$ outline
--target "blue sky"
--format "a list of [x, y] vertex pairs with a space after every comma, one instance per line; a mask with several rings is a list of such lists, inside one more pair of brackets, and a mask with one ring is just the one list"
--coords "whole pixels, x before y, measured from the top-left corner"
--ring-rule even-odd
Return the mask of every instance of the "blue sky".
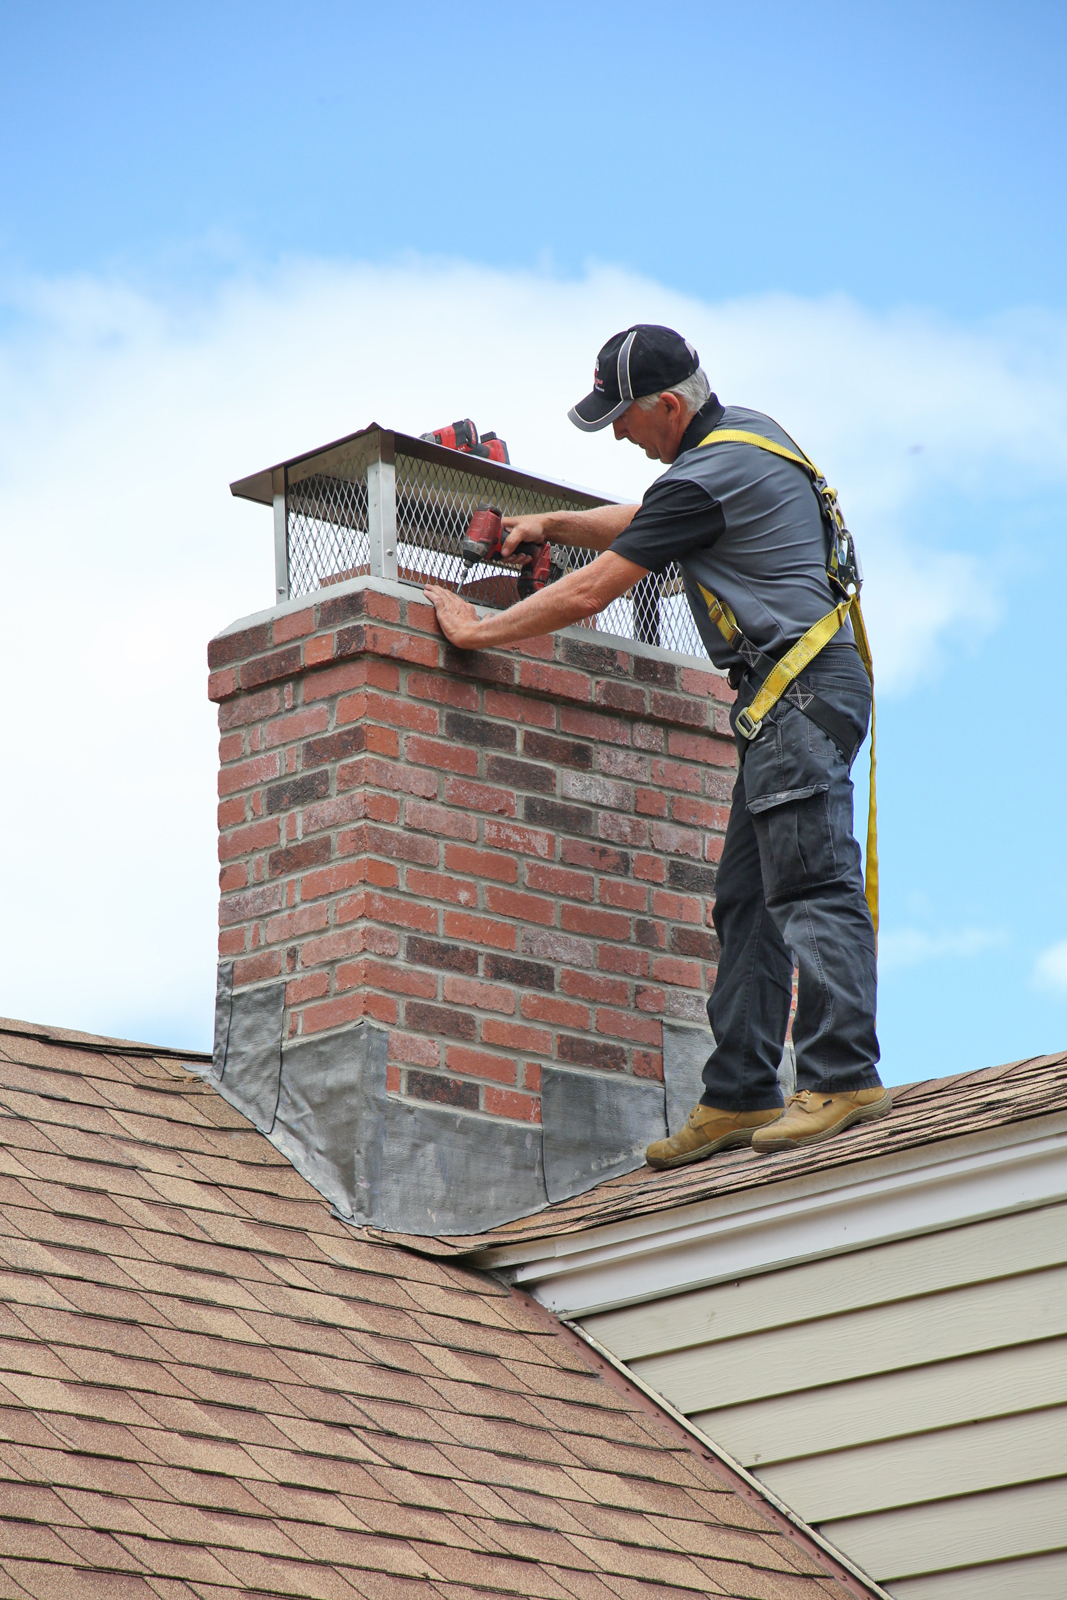
[[[864, 554], [879, 675], [883, 909], [881, 1032], [890, 1081], [989, 1064], [1067, 1042], [1067, 875], [1062, 833], [1064, 712], [1057, 676], [1064, 601], [1067, 390], [1065, 127], [1067, 13], [1055, 5], [512, 6], [465, 17], [418, 3], [397, 11], [332, 4], [0, 5], [6, 77], [0, 120], [0, 535], [9, 585], [3, 603], [5, 676], [43, 686], [8, 709], [39, 799], [3, 795], [4, 827], [24, 845], [8, 863], [3, 1012], [198, 1046], [210, 1039], [214, 917], [213, 728], [203, 693], [203, 642], [212, 630], [268, 601], [269, 528], [225, 493], [228, 479], [371, 419], [420, 428], [466, 413], [506, 434], [518, 463], [636, 495], [649, 475], [607, 439], [583, 440], [563, 421], [603, 338], [632, 319], [684, 322], [723, 398], [775, 412], [837, 480]], [[53, 643], [39, 652], [43, 605]]]

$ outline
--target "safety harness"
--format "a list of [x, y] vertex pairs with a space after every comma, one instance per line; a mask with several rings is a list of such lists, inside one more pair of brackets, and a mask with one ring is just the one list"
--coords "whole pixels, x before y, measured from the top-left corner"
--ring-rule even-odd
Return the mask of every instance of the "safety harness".
[[863, 581], [854, 544], [839, 506], [837, 493], [799, 447], [794, 451], [760, 435], [737, 429], [715, 429], [701, 441], [701, 448], [722, 443], [745, 443], [792, 462], [804, 470], [814, 487], [831, 538], [826, 573], [833, 592], [842, 596], [837, 606], [814, 624], [776, 663], [744, 636], [730, 607], [699, 584], [710, 617], [727, 643], [754, 673], [764, 674], [753, 700], [734, 719], [738, 734], [748, 742], [756, 738], [767, 715], [782, 697], [815, 722], [838, 744], [849, 763], [855, 754], [855, 735], [844, 717], [796, 679], [850, 618], [857, 648], [872, 687], [870, 778], [866, 855], [865, 894], [876, 934], [878, 930], [878, 877], [874, 684], [872, 656], [858, 596]]

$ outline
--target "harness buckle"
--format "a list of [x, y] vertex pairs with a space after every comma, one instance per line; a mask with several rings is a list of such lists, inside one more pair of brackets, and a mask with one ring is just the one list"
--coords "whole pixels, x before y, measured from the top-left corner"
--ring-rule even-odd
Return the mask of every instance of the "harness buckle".
[[762, 719], [756, 720], [751, 717], [749, 710], [746, 706], [737, 716], [735, 720], [735, 727], [737, 732], [748, 741], [754, 740], [762, 727]]

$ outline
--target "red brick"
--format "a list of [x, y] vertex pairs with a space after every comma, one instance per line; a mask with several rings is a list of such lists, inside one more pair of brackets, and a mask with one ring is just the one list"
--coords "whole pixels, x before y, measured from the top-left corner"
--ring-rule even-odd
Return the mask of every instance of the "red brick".
[[390, 623], [398, 623], [402, 621], [401, 602], [397, 597], [379, 592], [373, 589], [364, 589], [363, 594], [364, 609], [366, 614]]
[[303, 1004], [310, 999], [317, 999], [329, 993], [330, 983], [329, 975], [322, 971], [289, 980], [286, 986], [285, 1005], [290, 1009]]
[[664, 727], [654, 724], [635, 722], [632, 731], [632, 738], [634, 746], [643, 750], [661, 752], [664, 748]]
[[735, 766], [737, 757], [735, 746], [722, 739], [701, 734], [671, 730], [668, 735], [668, 751], [670, 755], [704, 763], [705, 762], [720, 766]]
[[302, 653], [300, 644], [293, 644], [243, 662], [240, 668], [240, 680], [242, 688], [246, 690], [283, 679], [298, 676], [302, 667]]
[[234, 965], [233, 982], [235, 988], [277, 977], [281, 971], [281, 953], [277, 951], [262, 951], [252, 956], [237, 960]]
[[335, 654], [335, 637], [331, 632], [309, 640], [305, 647], [304, 657], [306, 669], [316, 667], [332, 660]]
[[219, 876], [219, 888], [222, 893], [243, 889], [248, 886], [248, 869], [244, 863], [235, 863], [221, 869]]
[[407, 1027], [417, 1029], [435, 1036], [472, 1041], [476, 1034], [476, 1021], [469, 1013], [441, 1005], [435, 1005], [416, 1000], [408, 1000], [405, 1004], [405, 1023]]
[[279, 776], [282, 770], [278, 753], [260, 755], [249, 760], [221, 771], [218, 776], [218, 792], [220, 796], [236, 793]]
[[278, 817], [272, 817], [220, 835], [218, 847], [219, 860], [224, 861], [276, 846], [280, 841], [280, 826]]
[[514, 991], [506, 986], [482, 982], [461, 976], [449, 975], [444, 979], [443, 998], [450, 1003], [485, 1010], [490, 1010], [507, 1015], [513, 1015], [516, 1008]]
[[337, 902], [335, 909], [335, 919], [339, 924], [362, 917], [423, 932], [437, 932], [437, 909], [405, 900], [397, 899], [368, 891], [351, 899]]
[[657, 883], [665, 883], [667, 874], [665, 862], [656, 856], [648, 855], [636, 855], [633, 860], [633, 874], [636, 879]]
[[[271, 853], [268, 858], [268, 873], [269, 877], [288, 876], [320, 864], [330, 858], [330, 841], [324, 835], [292, 844]], [[295, 822], [295, 817], [288, 820]]]
[[606, 977], [597, 973], [568, 969], [560, 975], [560, 986], [563, 992], [572, 997], [597, 1002], [606, 1002], [618, 1005], [626, 1005], [629, 999], [629, 985], [624, 979]]
[[652, 890], [652, 909], [657, 916], [664, 917], [677, 921], [699, 924], [704, 921], [704, 906], [702, 900], [689, 896], [683, 896], [664, 890]]
[[268, 919], [266, 926], [267, 942], [274, 943], [288, 941], [305, 933], [318, 931], [327, 925], [327, 907], [323, 905], [311, 905], [294, 909]]
[[366, 720], [385, 723], [395, 727], [414, 730], [423, 734], [435, 734], [438, 730], [438, 713], [432, 707], [406, 701], [398, 697], [388, 696], [366, 689], [341, 698], [336, 704], [335, 721], [337, 727]]
[[584, 703], [590, 701], [592, 694], [592, 681], [588, 674], [546, 663], [524, 661], [520, 664], [519, 677], [520, 687], [536, 691], [555, 699], [564, 699]]
[[439, 845], [436, 840], [379, 827], [367, 823], [338, 833], [336, 850], [337, 856], [375, 854], [434, 867], [439, 864]]
[[338, 965], [335, 974], [335, 984], [338, 991], [363, 986], [428, 999], [437, 999], [437, 980], [433, 974], [410, 969], [400, 964], [386, 964], [365, 956], [355, 961]]
[[464, 1075], [488, 1079], [504, 1084], [512, 1085], [516, 1083], [516, 1065], [513, 1059], [493, 1055], [461, 1045], [449, 1045], [446, 1049], [446, 1066], [449, 1071]]
[[445, 799], [450, 804], [514, 817], [516, 810], [516, 801], [514, 792], [473, 782], [467, 779], [452, 777], [445, 781]]
[[668, 801], [667, 796], [657, 790], [638, 788], [635, 792], [635, 809], [639, 814], [648, 816], [665, 817], [667, 813]]
[[537, 856], [543, 859], [551, 859], [554, 852], [555, 839], [551, 833], [519, 825], [515, 823], [487, 820], [484, 826], [484, 843], [491, 848], [507, 851], [515, 851], [521, 854]]
[[469, 873], [481, 878], [488, 878], [514, 885], [518, 878], [518, 864], [515, 858], [471, 848], [463, 845], [450, 844], [445, 847], [445, 865], [448, 869], [463, 873]]
[[629, 917], [618, 912], [599, 908], [565, 904], [561, 907], [560, 922], [563, 929], [596, 937], [620, 940], [629, 940], [631, 933], [631, 921]]
[[[528, 1026], [521, 1023], [494, 1018], [486, 1018], [482, 1024], [482, 1042], [517, 1050], [531, 1051], [538, 1054], [547, 1055], [551, 1052], [552, 1036], [549, 1031]], [[535, 1084], [530, 1082], [530, 1069], [527, 1065], [526, 1078], [526, 1087], [540, 1089], [540, 1080]]]
[[429, 699], [439, 703], [468, 710], [477, 710], [479, 702], [478, 688], [474, 685], [441, 675], [409, 672], [406, 683], [406, 691], [410, 696], [421, 699]]
[[598, 837], [628, 846], [647, 847], [649, 839], [649, 825], [641, 818], [622, 815], [612, 812], [602, 812], [598, 819]]
[[219, 829], [223, 830], [244, 822], [246, 818], [246, 803], [243, 797], [223, 799], [217, 807], [217, 825]]
[[629, 745], [631, 741], [631, 724], [620, 719], [569, 706], [562, 706], [560, 714], [560, 726], [562, 731], [609, 744]]
[[396, 955], [399, 951], [399, 937], [390, 930], [370, 928], [362, 926], [331, 932], [319, 938], [304, 941], [300, 951], [300, 966], [306, 969], [322, 963], [331, 962], [360, 953], [372, 947], [378, 955]]
[[534, 862], [527, 862], [525, 869], [526, 886], [556, 896], [592, 902], [594, 891], [594, 880], [591, 875], [562, 867]]
[[219, 915], [220, 925], [226, 926], [253, 919], [280, 908], [283, 901], [282, 887], [279, 883], [256, 887], [224, 898], [220, 905]]
[[240, 732], [224, 735], [219, 742], [219, 758], [220, 764], [226, 764], [234, 761], [243, 756], [245, 752], [245, 736]]
[[408, 733], [405, 742], [405, 755], [408, 761], [441, 770], [473, 776], [478, 774], [478, 754], [476, 750], [457, 745], [443, 743]]
[[[325, 699], [348, 690], [367, 685], [367, 663], [363, 661], [350, 661], [323, 670], [319, 670], [306, 677], [303, 684], [303, 699], [305, 703]], [[395, 668], [396, 673], [399, 684], [399, 671]]]
[[549, 729], [554, 729], [556, 716], [554, 705], [531, 696], [512, 693], [503, 690], [487, 687], [485, 691], [485, 711], [487, 715], [526, 725]]
[[521, 1015], [525, 1018], [554, 1025], [582, 1029], [590, 1029], [591, 1019], [588, 1007], [575, 1002], [530, 992], [522, 994], [520, 1007]]
[[562, 1035], [557, 1038], [557, 1057], [562, 1061], [609, 1070], [625, 1071], [627, 1053], [625, 1047], [593, 1038]]
[[210, 673], [208, 683], [208, 699], [214, 702], [223, 701], [237, 692], [237, 675], [235, 669], [230, 667]]
[[272, 633], [272, 643], [277, 646], [312, 633], [315, 627], [314, 612], [311, 608], [297, 612], [293, 612], [274, 618]]
[[276, 714], [282, 708], [282, 696], [279, 687], [274, 686], [258, 692], [241, 695], [239, 699], [219, 707], [218, 716], [219, 727], [222, 731], [261, 722]]
[[528, 639], [516, 644], [513, 648], [516, 653], [540, 659], [552, 660], [555, 652], [555, 638], [549, 634]]
[[706, 829], [724, 830], [729, 816], [728, 809], [699, 798], [688, 796], [678, 796], [673, 799], [671, 809], [672, 819], [677, 823], [687, 824]]
[[478, 823], [476, 819], [461, 812], [415, 798], [410, 798], [405, 801], [404, 818], [406, 827], [430, 833], [437, 837], [445, 837], [473, 842], [478, 837]]
[[637, 1016], [630, 1012], [617, 1011], [601, 1007], [596, 1015], [596, 1029], [598, 1034], [627, 1039], [640, 1044], [660, 1046], [662, 1041], [661, 1022], [645, 1016]]
[[326, 706], [320, 705], [300, 709], [266, 724], [263, 731], [266, 748], [272, 748], [286, 743], [304, 739], [312, 734], [324, 732], [328, 726], [328, 712]]
[[[375, 655], [426, 667], [438, 667], [440, 660], [440, 647], [437, 640], [413, 636], [407, 633], [380, 627], [366, 627], [365, 632], [365, 648]], [[343, 631], [339, 636], [339, 654], [344, 637]]]
[[381, 995], [373, 991], [362, 991], [363, 1013], [386, 1026], [395, 1025], [399, 1020], [399, 1003], [391, 997]]
[[309, 1034], [356, 1021], [365, 1014], [365, 997], [361, 992], [331, 999], [321, 1004], [305, 1007], [301, 1015], [302, 1033]]
[[700, 793], [702, 785], [702, 768], [695, 766], [656, 758], [652, 763], [651, 774], [653, 782], [662, 787], [694, 794]]
[[599, 893], [600, 902], [605, 905], [635, 911], [647, 911], [649, 895], [648, 889], [641, 884], [609, 878], [601, 881]]
[[723, 836], [711, 835], [705, 841], [705, 860], [716, 862], [721, 860], [725, 840]]
[[633, 1073], [635, 1077], [663, 1081], [663, 1063], [662, 1052], [634, 1051], [632, 1061]]
[[621, 875], [629, 873], [631, 862], [629, 853], [621, 850], [580, 840], [564, 839], [561, 844], [561, 860], [568, 865], [587, 867], [597, 872]]
[[649, 976], [651, 958], [648, 951], [631, 946], [613, 945], [600, 945], [597, 954], [597, 964], [600, 970], [621, 973], [640, 978]]
[[445, 900], [458, 905], [477, 906], [477, 887], [474, 882], [458, 880], [438, 873], [420, 871], [409, 866], [405, 873], [405, 887], [409, 893], [429, 899]]
[[400, 1068], [391, 1064], [387, 1064], [387, 1070], [386, 1085], [387, 1093], [394, 1093], [399, 1094], [401, 1086], [401, 1075]]
[[485, 889], [485, 906], [487, 910], [496, 914], [548, 926], [553, 924], [555, 916], [555, 905], [553, 901], [489, 884]]
[[703, 839], [701, 833], [664, 822], [652, 822], [651, 827], [651, 841], [654, 848], [662, 853], [679, 854], [700, 860], [703, 855]]
[[440, 630], [436, 619], [436, 612], [431, 605], [409, 599], [406, 603], [406, 619], [409, 627], [418, 628], [423, 631], [439, 634]]
[[606, 709], [622, 711], [644, 716], [647, 710], [647, 695], [645, 690], [636, 686], [610, 681], [601, 681], [596, 685], [595, 702]]
[[444, 931], [447, 936], [493, 948], [514, 951], [517, 947], [517, 929], [512, 925], [464, 912], [444, 911]]
[[653, 960], [651, 972], [654, 980], [674, 986], [700, 989], [704, 988], [704, 979], [699, 962], [668, 956], [658, 956]]
[[638, 986], [635, 991], [634, 1002], [638, 1010], [656, 1014], [662, 1013], [666, 1009], [667, 995], [664, 989]]
[[220, 931], [218, 942], [218, 953], [220, 958], [224, 959], [235, 956], [243, 952], [245, 948], [246, 929], [240, 928], [224, 929]]
[[439, 1066], [440, 1048], [436, 1042], [423, 1036], [392, 1030], [389, 1035], [387, 1051], [388, 1060], [426, 1067], [434, 1068]]
[[484, 1091], [484, 1108], [487, 1113], [511, 1120], [517, 1120], [534, 1123], [540, 1123], [540, 1100], [514, 1091], [500, 1090], [488, 1085]]
[[375, 788], [401, 793], [410, 793], [425, 798], [436, 798], [438, 790], [438, 779], [436, 774], [395, 762], [381, 759], [373, 754], [366, 754], [351, 764], [354, 778], [358, 774], [358, 781]]

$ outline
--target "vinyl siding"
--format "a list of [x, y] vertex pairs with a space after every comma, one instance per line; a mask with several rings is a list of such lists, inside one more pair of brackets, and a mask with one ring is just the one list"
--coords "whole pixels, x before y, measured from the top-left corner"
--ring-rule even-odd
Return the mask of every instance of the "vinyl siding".
[[1035, 1600], [1046, 1591], [1062, 1600], [1067, 1549], [1067, 1205], [1059, 1204], [788, 1267], [582, 1319], [589, 1331], [894, 1593], [906, 1600], [947, 1600], [996, 1594], [999, 1600]]

